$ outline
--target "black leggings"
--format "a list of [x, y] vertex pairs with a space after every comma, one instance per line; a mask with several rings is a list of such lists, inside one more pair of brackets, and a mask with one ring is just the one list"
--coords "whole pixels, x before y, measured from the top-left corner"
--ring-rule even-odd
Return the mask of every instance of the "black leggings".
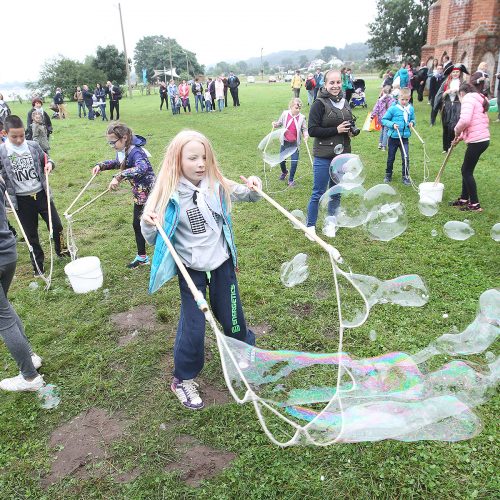
[[134, 204], [133, 217], [133, 226], [137, 247], [137, 255], [146, 255], [146, 243], [141, 231], [140, 222], [144, 207], [143, 205]]
[[477, 192], [476, 183], [473, 174], [475, 168], [481, 155], [489, 146], [489, 140], [487, 141], [472, 143], [468, 143], [461, 170], [462, 176], [462, 190], [461, 199], [465, 200], [469, 200], [469, 203], [474, 204], [479, 203]]
[[162, 108], [164, 103], [165, 103], [167, 111], [169, 109], [168, 102], [168, 96], [166, 96], [160, 95], [161, 102], [160, 105], [160, 111]]

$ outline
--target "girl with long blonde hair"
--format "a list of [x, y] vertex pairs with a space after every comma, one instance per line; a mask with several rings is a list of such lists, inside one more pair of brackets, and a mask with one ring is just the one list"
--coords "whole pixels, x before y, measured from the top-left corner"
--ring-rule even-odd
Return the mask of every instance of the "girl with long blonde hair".
[[[157, 233], [156, 222], [161, 225], [198, 289], [205, 295], [208, 288], [212, 311], [222, 327], [225, 334], [251, 345], [255, 345], [255, 335], [247, 328], [241, 304], [235, 272], [237, 257], [230, 214], [231, 201], [257, 201], [260, 197], [254, 189], [262, 187], [260, 179], [252, 176], [247, 179], [245, 184], [239, 184], [225, 178], [219, 168], [212, 146], [207, 138], [199, 132], [186, 129], [175, 136], [168, 147], [154, 187], [145, 206], [141, 224], [142, 232], [149, 244], [156, 244], [152, 262], [149, 290], [153, 293], [177, 273], [176, 264], [164, 241]], [[171, 389], [185, 408], [198, 410], [204, 407], [195, 379], [204, 367], [205, 316], [198, 308], [184, 278], [179, 274], [181, 308], [174, 350], [174, 369]]]

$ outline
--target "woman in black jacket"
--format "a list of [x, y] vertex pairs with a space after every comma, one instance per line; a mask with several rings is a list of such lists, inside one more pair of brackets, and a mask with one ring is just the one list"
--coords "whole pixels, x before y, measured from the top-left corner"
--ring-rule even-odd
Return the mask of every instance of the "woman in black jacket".
[[[342, 91], [342, 77], [339, 70], [330, 70], [325, 75], [325, 83], [318, 93], [317, 98], [311, 106], [308, 122], [308, 130], [309, 136], [314, 137], [313, 153], [314, 157], [313, 164], [313, 172], [314, 176], [312, 194], [308, 205], [307, 216], [307, 224], [311, 232], [315, 232], [315, 227], [318, 215], [319, 201], [328, 188], [335, 184], [330, 177], [330, 162], [339, 154], [351, 152], [351, 133], [354, 123], [350, 106]], [[329, 215], [334, 215], [340, 203], [340, 195], [334, 197], [329, 206]]]
[[32, 101], [32, 109], [28, 112], [27, 119], [27, 125], [25, 133], [27, 140], [32, 140], [32, 129], [31, 125], [33, 121], [32, 116], [35, 111], [43, 114], [43, 125], [45, 125], [47, 132], [47, 137], [50, 138], [50, 134], [52, 134], [53, 130], [52, 124], [49, 115], [44, 111], [43, 107], [43, 103], [40, 97], [35, 97]]

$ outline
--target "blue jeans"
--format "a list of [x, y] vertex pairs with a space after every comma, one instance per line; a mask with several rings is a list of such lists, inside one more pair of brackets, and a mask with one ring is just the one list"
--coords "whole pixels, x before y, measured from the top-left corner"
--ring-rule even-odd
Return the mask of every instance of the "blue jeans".
[[198, 112], [198, 103], [200, 103], [201, 109], [202, 112], [204, 108], [203, 101], [203, 97], [204, 96], [195, 94], [195, 104], [196, 112]]
[[212, 104], [211, 106], [211, 101], [205, 100], [205, 110], [206, 112], [210, 112], [211, 110]]
[[106, 104], [102, 104], [98, 107], [100, 107], [101, 115], [103, 121], [107, 121], [106, 110]]
[[310, 105], [314, 102], [315, 98], [315, 89], [312, 89], [307, 91], [308, 95], [308, 104]]
[[[289, 179], [289, 182], [292, 182], [297, 168], [299, 156], [299, 148], [297, 147], [293, 154], [290, 156], [291, 164]], [[291, 147], [294, 147], [298, 144], [295, 142], [291, 142], [284, 140], [283, 144], [280, 148], [280, 153], [287, 149]], [[284, 174], [286, 171], [286, 159], [280, 163], [281, 170]]]
[[[235, 271], [232, 259], [228, 258], [221, 266], [211, 272], [208, 278], [206, 272], [187, 269], [197, 288], [205, 296], [208, 287], [212, 312], [221, 325], [224, 334], [251, 345], [255, 345], [255, 334], [247, 327], [240, 299]], [[181, 310], [174, 347], [174, 376], [181, 380], [193, 379], [200, 373], [204, 365], [205, 317], [198, 307], [184, 278], [179, 272], [179, 284], [181, 299]]]
[[94, 120], [94, 118], [95, 114], [92, 106], [87, 106], [88, 110], [88, 119], [90, 120]]
[[405, 177], [409, 175], [409, 149], [408, 138], [402, 138], [402, 140], [407, 157], [406, 161], [405, 163], [405, 159], [399, 138], [395, 138], [389, 137], [388, 142], [388, 157], [387, 161], [386, 174], [392, 176], [393, 169], [393, 165], [395, 160], [397, 150], [400, 149], [401, 150], [402, 164], [402, 176]]
[[[318, 218], [319, 200], [326, 190], [334, 185], [334, 183], [330, 176], [330, 164], [333, 158], [321, 158], [315, 156], [313, 162], [313, 185], [312, 194], [308, 205], [307, 214], [307, 227], [315, 226]], [[340, 204], [340, 194], [338, 194], [333, 196], [328, 206], [328, 215], [334, 215]]]
[[82, 101], [78, 101], [78, 114], [81, 119], [81, 112], [83, 109], [83, 114], [85, 118], [87, 116], [86, 112], [86, 108], [84, 102]]
[[382, 126], [380, 133], [379, 142], [382, 146], [383, 147], [387, 147], [388, 137], [388, 127], [384, 126]]
[[224, 98], [220, 98], [217, 100], [218, 104], [218, 110], [221, 111], [222, 111], [223, 108], [224, 110]]

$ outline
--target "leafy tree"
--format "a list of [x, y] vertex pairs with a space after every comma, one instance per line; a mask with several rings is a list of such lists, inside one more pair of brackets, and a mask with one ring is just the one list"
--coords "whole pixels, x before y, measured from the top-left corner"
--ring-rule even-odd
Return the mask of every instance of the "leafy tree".
[[230, 66], [227, 62], [223, 61], [216, 63], [213, 73], [215, 75], [225, 74], [226, 76], [232, 68]]
[[39, 80], [35, 82], [28, 82], [27, 87], [33, 90], [37, 89], [43, 94], [54, 95], [56, 87], [60, 87], [67, 98], [72, 98], [75, 88], [84, 84], [89, 85], [89, 88], [93, 89], [96, 83], [104, 83], [107, 78], [103, 72], [92, 64], [92, 58], [88, 58], [84, 64], [61, 56], [47, 61], [43, 65]]
[[338, 49], [333, 46], [326, 46], [318, 53], [318, 58], [320, 58], [327, 62], [334, 56], [339, 58]]
[[377, 0], [377, 15], [373, 23], [368, 24], [370, 37], [367, 43], [371, 46], [370, 57], [375, 59], [378, 66], [386, 66], [394, 60], [394, 53], [399, 52], [404, 59], [418, 58], [421, 48], [425, 44], [427, 35], [429, 6], [436, 0]]
[[233, 70], [236, 74], [243, 73], [247, 73], [248, 69], [248, 64], [244, 61], [242, 60], [235, 63]]
[[93, 61], [94, 66], [108, 76], [106, 79], [118, 84], [124, 84], [126, 80], [126, 67], [123, 52], [119, 52], [117, 48], [113, 45], [108, 45], [105, 47], [98, 46], [95, 57]]
[[308, 59], [306, 55], [301, 55], [299, 59], [299, 63], [298, 63], [301, 68], [307, 66], [308, 64]]
[[172, 59], [172, 67], [177, 69], [177, 73], [187, 70], [186, 57], [189, 65], [189, 71], [190, 77], [203, 72], [203, 67], [198, 62], [195, 54], [182, 48], [175, 39], [166, 38], [161, 35], [143, 37], [137, 44], [134, 52], [135, 68], [136, 74], [142, 75], [142, 69], [146, 67], [148, 80], [153, 81], [154, 69], [170, 69], [170, 51]]
[[293, 67], [294, 65], [293, 60], [290, 58], [285, 58], [281, 60], [281, 65], [285, 67], [285, 69], [289, 69]]

